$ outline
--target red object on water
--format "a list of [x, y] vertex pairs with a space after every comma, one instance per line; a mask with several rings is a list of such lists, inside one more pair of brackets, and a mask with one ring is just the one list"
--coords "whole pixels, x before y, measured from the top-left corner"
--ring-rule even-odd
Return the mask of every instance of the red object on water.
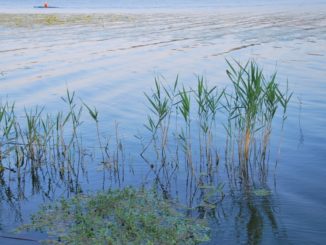
[[44, 8], [48, 8], [48, 3], [46, 1], [44, 4]]

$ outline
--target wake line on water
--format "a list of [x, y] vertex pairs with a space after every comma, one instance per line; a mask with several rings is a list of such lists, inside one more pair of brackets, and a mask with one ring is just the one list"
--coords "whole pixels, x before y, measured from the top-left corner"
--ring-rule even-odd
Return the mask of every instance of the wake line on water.
[[234, 51], [244, 49], [249, 47], [261, 45], [261, 43], [252, 43], [254, 44], [242, 45], [243, 46], [233, 48], [227, 51], [211, 55], [212, 56], [218, 56], [230, 53]]

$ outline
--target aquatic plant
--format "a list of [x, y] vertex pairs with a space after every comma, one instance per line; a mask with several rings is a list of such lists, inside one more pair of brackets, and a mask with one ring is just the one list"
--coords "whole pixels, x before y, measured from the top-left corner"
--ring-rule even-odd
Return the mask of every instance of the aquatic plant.
[[[18, 182], [19, 189], [16, 194], [11, 193], [10, 187], [5, 192], [14, 196], [17, 201], [25, 198], [24, 190], [25, 182], [28, 181], [32, 187], [32, 193], [42, 193], [45, 197], [50, 198], [51, 186], [54, 184], [61, 187], [66, 186], [68, 193], [73, 192], [77, 193], [81, 191], [80, 182], [81, 177], [85, 175], [85, 164], [89, 161], [100, 158], [98, 165], [103, 166], [104, 173], [113, 169], [112, 176], [120, 176], [120, 167], [123, 167], [124, 157], [123, 147], [119, 138], [117, 125], [113, 131], [115, 142], [110, 142], [100, 131], [99, 127], [98, 112], [94, 109], [84, 103], [78, 103], [75, 93], [67, 90], [65, 96], [61, 98], [65, 105], [63, 110], [55, 114], [45, 113], [44, 107], [37, 106], [29, 109], [25, 108], [23, 115], [17, 113], [13, 103], [6, 102], [0, 105], [0, 179], [6, 182], [5, 178], [15, 178]], [[98, 145], [92, 145], [93, 152], [90, 152], [90, 145], [84, 146], [81, 133], [83, 121], [83, 108], [87, 109], [95, 124], [93, 132], [91, 127], [87, 128], [92, 136], [98, 139]], [[116, 181], [120, 181], [120, 177], [117, 177]], [[26, 177], [31, 175], [31, 179]], [[43, 182], [48, 182], [45, 186]], [[3, 186], [7, 186], [4, 182]]]
[[[148, 116], [148, 122], [145, 126], [150, 132], [150, 141], [145, 145], [141, 154], [152, 170], [164, 193], [168, 190], [173, 177], [184, 163], [184, 169], [187, 174], [187, 193], [197, 193], [201, 186], [212, 186], [220, 184], [215, 178], [220, 159], [221, 154], [218, 149], [221, 139], [226, 138], [226, 143], [224, 152], [226, 169], [229, 181], [233, 186], [239, 184], [239, 179], [248, 186], [250, 181], [254, 182], [256, 178], [260, 178], [261, 183], [266, 182], [268, 171], [269, 147], [274, 118], [279, 108], [283, 109], [282, 122], [282, 126], [286, 118], [286, 109], [292, 95], [286, 87], [284, 91], [280, 89], [276, 79], [276, 72], [269, 77], [264, 74], [262, 69], [252, 60], [243, 65], [236, 61], [232, 62], [227, 61], [228, 67], [226, 72], [232, 84], [232, 89], [218, 90], [217, 86], [208, 86], [203, 77], [198, 77], [197, 86], [193, 88], [187, 88], [176, 80], [172, 87], [167, 87], [156, 78], [155, 83], [155, 90], [150, 94], [145, 94], [151, 112]], [[225, 127], [226, 135], [221, 129], [221, 124]], [[195, 198], [191, 194], [190, 199]], [[256, 167], [258, 172], [254, 173]], [[157, 158], [153, 158], [154, 153]]]
[[[127, 16], [119, 14], [115, 14], [111, 13], [110, 15], [104, 14], [73, 14], [55, 13], [51, 14], [49, 13], [21, 14], [23, 13], [15, 14], [10, 14], [2, 13], [0, 17], [0, 25], [5, 27], [26, 28], [40, 28], [44, 27], [67, 26], [92, 25], [103, 26], [108, 25], [112, 25], [112, 23], [123, 22], [130, 22], [134, 21], [135, 17], [131, 16]], [[2, 75], [1, 70], [0, 75]]]
[[[154, 184], [161, 192], [166, 199], [173, 197], [172, 191], [181, 176], [189, 213], [198, 211], [202, 217], [212, 212], [224, 198], [225, 179], [220, 178], [220, 160], [224, 153], [226, 172], [230, 189], [248, 192], [252, 189], [265, 188], [267, 179], [270, 144], [275, 116], [280, 110], [282, 123], [281, 130], [286, 119], [287, 107], [292, 95], [287, 87], [283, 91], [276, 79], [276, 73], [268, 78], [254, 61], [249, 61], [244, 65], [228, 62], [227, 73], [233, 86], [221, 90], [205, 81], [203, 77], [198, 77], [196, 87], [187, 87], [179, 83], [178, 76], [172, 86], [168, 86], [159, 78], [155, 79], [154, 89], [145, 95], [149, 110], [145, 126], [147, 134], [137, 136], [141, 141], [143, 148], [140, 154], [149, 169], [144, 182]], [[8, 201], [25, 199], [25, 182], [30, 181], [32, 194], [39, 193], [48, 198], [55, 195], [52, 191], [54, 185], [67, 190], [68, 195], [83, 192], [80, 182], [87, 174], [86, 162], [96, 163], [102, 171], [102, 189], [105, 190], [105, 181], [112, 181], [120, 187], [124, 179], [125, 149], [120, 137], [117, 122], [110, 136], [102, 133], [99, 114], [97, 109], [77, 99], [74, 92], [67, 91], [62, 100], [65, 106], [63, 110], [55, 114], [48, 114], [43, 107], [25, 108], [23, 116], [17, 115], [14, 103], [7, 102], [0, 105], [0, 180], [4, 189], [0, 190], [0, 195], [7, 196]], [[84, 111], [88, 113], [92, 127], [86, 127], [92, 138], [92, 145], [84, 145], [82, 134]], [[5, 178], [17, 180], [18, 189], [17, 193], [13, 193]]]
[[[229, 118], [227, 132], [229, 138], [235, 137], [237, 142], [238, 158], [240, 166], [240, 173], [245, 180], [248, 180], [250, 156], [252, 152], [254, 157], [253, 161], [259, 164], [261, 168], [266, 168], [265, 159], [266, 159], [267, 147], [269, 143], [272, 129], [272, 124], [276, 111], [280, 105], [283, 109], [283, 124], [286, 117], [286, 109], [292, 95], [288, 93], [288, 88], [282, 93], [276, 80], [276, 72], [269, 79], [264, 75], [262, 69], [253, 61], [248, 61], [244, 66], [236, 61], [233, 64], [227, 60], [228, 65], [227, 74], [233, 84], [234, 92], [229, 94], [225, 108], [229, 114]], [[260, 138], [256, 137], [258, 132], [262, 132]], [[260, 149], [256, 151], [257, 145], [260, 141]], [[261, 172], [266, 173], [266, 169]]]
[[[168, 193], [172, 178], [176, 177], [180, 167], [187, 175], [187, 193], [189, 202], [188, 206], [193, 207], [194, 193], [202, 193], [205, 197], [206, 189], [202, 186], [214, 187], [219, 185], [218, 181], [214, 180], [214, 172], [216, 173], [219, 162], [219, 156], [217, 150], [217, 146], [216, 119], [218, 110], [222, 107], [220, 102], [225, 90], [219, 91], [215, 86], [210, 88], [206, 83], [202, 77], [198, 77], [196, 88], [187, 88], [178, 84], [178, 76], [171, 87], [165, 86], [159, 79], [155, 79], [155, 88], [151, 94], [145, 94], [151, 112], [148, 116], [148, 122], [145, 126], [149, 133], [149, 141], [145, 145], [141, 154], [144, 160], [149, 164], [157, 182], [163, 193]], [[218, 199], [221, 192], [218, 190]]]
[[112, 190], [92, 195], [78, 195], [68, 200], [64, 199], [54, 204], [44, 205], [39, 212], [33, 215], [31, 224], [25, 225], [19, 229], [24, 230], [35, 230], [45, 232], [50, 236], [48, 241], [52, 244], [196, 244], [208, 240], [209, 230], [203, 221], [189, 218], [175, 209], [171, 203], [163, 199], [158, 195], [150, 191], [140, 190], [140, 191], [130, 188], [126, 188], [122, 190]]

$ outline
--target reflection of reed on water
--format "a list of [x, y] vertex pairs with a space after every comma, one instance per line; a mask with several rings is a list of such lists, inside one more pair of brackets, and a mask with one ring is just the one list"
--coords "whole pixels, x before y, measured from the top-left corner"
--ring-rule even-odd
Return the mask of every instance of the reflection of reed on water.
[[[67, 92], [66, 97], [62, 98], [67, 109], [66, 113], [60, 112], [55, 115], [45, 114], [42, 108], [36, 107], [30, 110], [25, 110], [22, 120], [16, 113], [14, 105], [7, 102], [0, 106], [0, 175], [0, 198], [2, 205], [7, 205], [15, 216], [15, 220], [21, 221], [21, 203], [29, 200], [36, 196], [41, 196], [42, 200], [52, 201], [62, 195], [68, 197], [83, 192], [83, 188], [88, 181], [89, 164], [96, 167], [95, 161], [101, 167], [103, 174], [103, 189], [106, 181], [120, 183], [123, 179], [120, 174], [124, 171], [124, 151], [118, 135], [118, 125], [115, 130], [114, 143], [112, 147], [109, 139], [103, 139], [100, 146], [84, 145], [81, 129], [83, 108], [88, 105], [78, 105], [75, 101], [75, 93]], [[98, 124], [94, 134], [100, 133]]]
[[[278, 87], [275, 74], [268, 78], [263, 75], [262, 71], [253, 60], [243, 66], [237, 62], [234, 67], [230, 62], [227, 72], [233, 85], [233, 90], [219, 89], [215, 86], [209, 87], [202, 77], [199, 76], [196, 88], [187, 88], [179, 85], [178, 77], [172, 87], [166, 87], [157, 78], [152, 94], [145, 94], [151, 111], [146, 124], [147, 134], [138, 136], [142, 146], [141, 158], [148, 166], [148, 174], [144, 184], [156, 185], [166, 199], [178, 198], [188, 214], [223, 222], [229, 217], [223, 210], [223, 200], [231, 198], [233, 207], [239, 210], [238, 214], [232, 214], [236, 219], [236, 227], [246, 225], [248, 243], [258, 244], [263, 234], [262, 226], [266, 218], [273, 231], [278, 227], [271, 205], [271, 193], [268, 187], [268, 170], [270, 154], [270, 140], [272, 132], [272, 122], [279, 106], [283, 110], [281, 131], [286, 117], [286, 108], [291, 96], [288, 91], [282, 92]], [[1, 145], [1, 197], [20, 215], [20, 201], [28, 199], [28, 195], [40, 195], [43, 199], [52, 200], [58, 197], [58, 191], [68, 197], [72, 194], [82, 193], [88, 179], [89, 163], [97, 162], [102, 171], [102, 190], [107, 187], [107, 182], [112, 182], [118, 187], [122, 186], [125, 180], [125, 150], [120, 138], [117, 123], [114, 131], [113, 146], [109, 145], [110, 140], [103, 137], [99, 123], [99, 112], [85, 103], [80, 105], [75, 102], [75, 94], [68, 91], [63, 101], [67, 109], [66, 113], [60, 112], [54, 116], [44, 113], [42, 108], [37, 107], [31, 110], [25, 110], [25, 124], [18, 121], [13, 104], [5, 103], [0, 109], [0, 120], [2, 132]], [[82, 117], [85, 108], [95, 125], [93, 134], [98, 148], [85, 143], [81, 133]], [[16, 187], [12, 186], [11, 180], [15, 180]]]
[[[282, 111], [281, 131], [286, 117], [286, 109], [292, 94], [287, 89], [283, 92], [279, 89], [275, 74], [268, 78], [254, 61], [250, 61], [244, 65], [235, 62], [235, 66], [228, 62], [229, 67], [227, 73], [233, 85], [233, 90], [219, 90], [215, 87], [210, 87], [205, 83], [203, 78], [198, 78], [197, 88], [187, 88], [179, 85], [177, 78], [172, 88], [165, 87], [157, 79], [151, 95], [145, 94], [151, 111], [146, 126], [149, 133], [149, 142], [143, 145], [142, 157], [148, 164], [163, 192], [169, 192], [173, 178], [181, 173], [186, 173], [186, 193], [190, 199], [188, 203], [192, 203], [189, 193], [197, 192], [201, 189], [217, 188], [225, 181], [218, 177], [221, 156], [224, 154], [226, 172], [228, 177], [227, 181], [230, 191], [242, 188], [248, 188], [265, 185], [268, 179], [269, 148], [274, 116], [280, 107]], [[227, 140], [224, 147], [221, 143], [222, 139]], [[221, 148], [226, 150], [221, 152]]]
[[[146, 95], [151, 113], [148, 117], [148, 123], [145, 125], [150, 135], [148, 144], [143, 144], [142, 157], [149, 166], [154, 180], [167, 198], [176, 196], [186, 201], [186, 206], [190, 213], [214, 220], [218, 223], [223, 223], [231, 217], [236, 218], [236, 226], [239, 231], [240, 239], [247, 239], [248, 244], [259, 244], [262, 238], [266, 224], [270, 224], [273, 233], [278, 234], [278, 222], [275, 216], [272, 194], [268, 186], [270, 157], [270, 146], [274, 117], [279, 107], [282, 109], [280, 130], [282, 130], [286, 115], [287, 106], [292, 94], [286, 88], [285, 93], [278, 88], [275, 74], [268, 78], [254, 62], [249, 62], [243, 66], [238, 63], [234, 66], [229, 63], [229, 68], [227, 72], [234, 86], [234, 91], [220, 90], [215, 87], [208, 87], [202, 78], [198, 78], [197, 88], [179, 87], [178, 78], [172, 88], [165, 87], [157, 79], [155, 88], [150, 95]], [[237, 213], [228, 213], [223, 210], [223, 202], [224, 198], [231, 202], [232, 209], [240, 211]], [[218, 124], [223, 124], [227, 137], [223, 135], [221, 128]], [[225, 165], [219, 164], [223, 158]], [[246, 236], [241, 232], [246, 229]], [[222, 146], [223, 138], [226, 143]]]

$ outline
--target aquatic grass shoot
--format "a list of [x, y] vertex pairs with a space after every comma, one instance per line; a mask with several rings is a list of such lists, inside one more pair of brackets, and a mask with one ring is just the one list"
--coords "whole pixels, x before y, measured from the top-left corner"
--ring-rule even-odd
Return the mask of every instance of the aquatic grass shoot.
[[[145, 94], [150, 110], [148, 117], [148, 122], [145, 126], [150, 133], [150, 140], [141, 153], [146, 162], [150, 165], [163, 191], [168, 190], [172, 179], [180, 169], [182, 162], [187, 175], [189, 190], [196, 191], [201, 186], [217, 185], [216, 175], [218, 166], [220, 162], [220, 155], [224, 154], [225, 164], [230, 183], [234, 186], [239, 183], [239, 179], [247, 186], [259, 176], [261, 183], [265, 182], [268, 173], [269, 145], [275, 116], [279, 108], [283, 109], [282, 124], [286, 118], [286, 109], [292, 95], [288, 90], [282, 91], [276, 80], [276, 72], [269, 77], [264, 74], [262, 69], [253, 61], [249, 61], [243, 65], [236, 61], [232, 62], [227, 61], [228, 67], [226, 72], [232, 84], [232, 89], [224, 89], [220, 90], [215, 86], [208, 86], [203, 77], [198, 77], [196, 88], [187, 88], [176, 81], [173, 87], [167, 87], [156, 78], [155, 83], [155, 89], [152, 94]], [[225, 150], [220, 152], [221, 139], [226, 139]], [[254, 173], [257, 166], [259, 173]], [[224, 127], [226, 131], [220, 129]]]
[[[249, 164], [251, 152], [253, 156], [252, 161], [259, 164], [264, 170], [266, 174], [266, 155], [272, 130], [272, 123], [277, 110], [280, 105], [283, 109], [283, 124], [286, 117], [286, 109], [292, 95], [288, 93], [288, 89], [282, 93], [276, 80], [276, 73], [272, 74], [269, 78], [264, 75], [262, 69], [253, 61], [248, 61], [244, 66], [235, 60], [233, 63], [227, 61], [228, 65], [227, 74], [233, 85], [234, 91], [230, 93], [227, 99], [226, 107], [229, 114], [229, 118], [227, 132], [229, 138], [235, 137], [237, 142], [238, 158], [241, 174], [245, 181], [249, 179]], [[260, 138], [256, 135], [262, 131]], [[261, 146], [257, 151], [257, 145]]]
[[166, 86], [156, 78], [155, 83], [155, 90], [150, 94], [145, 95], [148, 102], [150, 113], [147, 117], [149, 122], [145, 125], [150, 134], [149, 143], [145, 144], [141, 155], [151, 168], [159, 185], [163, 192], [167, 192], [170, 187], [172, 179], [176, 176], [178, 171], [185, 171], [187, 174], [187, 192], [189, 195], [189, 206], [192, 206], [194, 190], [205, 191], [199, 186], [209, 186], [213, 185], [214, 180], [213, 176], [219, 163], [219, 155], [217, 149], [216, 139], [218, 136], [215, 131], [217, 112], [223, 107], [220, 103], [225, 90], [219, 91], [215, 86], [211, 88], [205, 83], [203, 77], [198, 77], [196, 88], [188, 88], [178, 83], [178, 77], [171, 88]]
[[[45, 113], [45, 108], [37, 106], [29, 109], [25, 108], [22, 114], [17, 113], [15, 107], [14, 103], [6, 102], [0, 105], [0, 180], [6, 182], [3, 178], [8, 177], [17, 179], [19, 186], [24, 186], [27, 176], [31, 176], [31, 183], [33, 193], [43, 192], [44, 195], [48, 196], [49, 192], [46, 187], [41, 185], [41, 182], [48, 181], [49, 189], [55, 182], [57, 186], [66, 186], [69, 192], [79, 193], [80, 189], [79, 182], [81, 175], [85, 175], [85, 164], [89, 161], [94, 161], [100, 153], [102, 160], [98, 163], [104, 166], [111, 164], [114, 168], [113, 175], [116, 176], [120, 170], [120, 164], [123, 164], [124, 158], [123, 148], [118, 133], [117, 127], [112, 131], [116, 138], [117, 145], [113, 145], [109, 150], [109, 139], [103, 140], [99, 135], [103, 136], [99, 128], [98, 111], [85, 104], [78, 103], [75, 93], [67, 90], [65, 96], [61, 98], [65, 105], [64, 110], [54, 114]], [[83, 139], [81, 132], [83, 108], [87, 109], [91, 118], [95, 123], [95, 130], [89, 129], [92, 136], [98, 139], [98, 144], [92, 146], [93, 151], [91, 154], [89, 149], [90, 145], [84, 146]], [[102, 168], [106, 171], [111, 171], [110, 168]], [[24, 197], [22, 194], [17, 200]]]

